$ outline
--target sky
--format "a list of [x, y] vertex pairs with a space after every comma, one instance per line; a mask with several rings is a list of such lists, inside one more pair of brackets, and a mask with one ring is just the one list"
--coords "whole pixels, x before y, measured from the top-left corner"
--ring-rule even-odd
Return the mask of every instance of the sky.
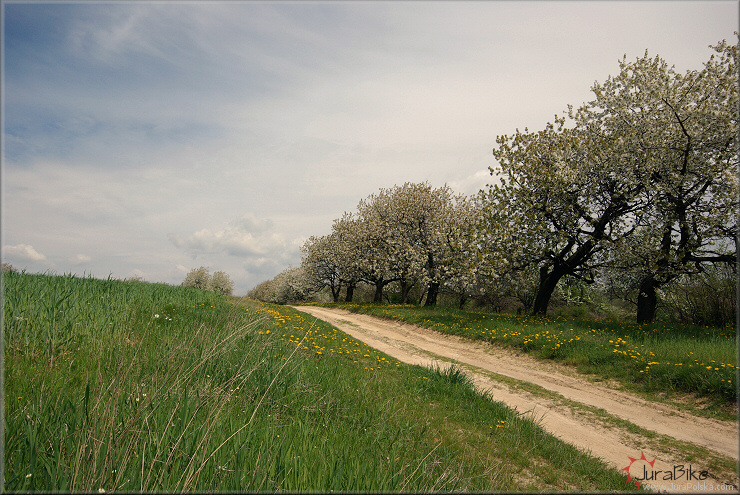
[[712, 53], [710, 46], [738, 31], [738, 3], [734, 1], [587, 2], [529, 1], [391, 1], [61, 2], [2, 2], [2, 122], [1, 229], [2, 261], [28, 271], [122, 279], [133, 277], [179, 285], [191, 269], [202, 266], [229, 274], [238, 296], [301, 261], [300, 247], [309, 237], [330, 234], [333, 221], [381, 188], [423, 181], [470, 196], [496, 180], [490, 174], [496, 137], [520, 129], [540, 130], [557, 115], [592, 99], [591, 86], [619, 72], [618, 60], [659, 55], [680, 72], [700, 68]]

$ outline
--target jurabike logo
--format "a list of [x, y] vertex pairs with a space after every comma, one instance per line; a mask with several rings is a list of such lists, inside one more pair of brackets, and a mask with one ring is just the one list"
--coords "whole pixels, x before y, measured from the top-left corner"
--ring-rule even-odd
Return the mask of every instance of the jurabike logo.
[[634, 482], [637, 487], [646, 482], [665, 482], [665, 481], [689, 483], [693, 481], [705, 481], [709, 476], [708, 471], [699, 471], [695, 469], [690, 465], [673, 465], [672, 469], [657, 470], [654, 468], [656, 457], [650, 462], [641, 450], [641, 458], [636, 458], [628, 457], [630, 464], [620, 470], [627, 472], [628, 475], [626, 483]]

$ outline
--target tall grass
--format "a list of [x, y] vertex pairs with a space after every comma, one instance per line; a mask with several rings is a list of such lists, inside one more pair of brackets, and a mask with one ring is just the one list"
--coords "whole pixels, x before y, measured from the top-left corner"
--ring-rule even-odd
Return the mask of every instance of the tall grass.
[[718, 403], [730, 404], [737, 400], [737, 348], [735, 329], [673, 324], [653, 324], [647, 325], [557, 317], [522, 316], [464, 311], [450, 308], [424, 308], [411, 306], [340, 303], [332, 306], [421, 325], [438, 331], [511, 347], [543, 358], [552, 359], [576, 366], [579, 371], [598, 375], [605, 379], [615, 379], [630, 387], [647, 392], [692, 393]]
[[324, 324], [307, 320], [290, 309], [221, 297], [194, 289], [136, 282], [9, 273], [3, 276], [3, 320], [5, 355], [5, 490], [16, 491], [491, 491], [569, 487], [582, 490], [630, 488], [618, 472], [555, 439], [513, 411], [477, 393], [456, 370], [430, 370], [398, 363]]

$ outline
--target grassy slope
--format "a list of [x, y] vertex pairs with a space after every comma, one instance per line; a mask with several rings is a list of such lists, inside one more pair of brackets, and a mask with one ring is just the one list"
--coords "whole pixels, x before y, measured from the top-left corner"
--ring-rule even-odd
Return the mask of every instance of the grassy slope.
[[340, 303], [331, 305], [352, 311], [401, 320], [443, 332], [502, 345], [525, 351], [537, 357], [557, 360], [567, 364], [575, 365], [580, 372], [593, 374], [605, 379], [615, 379], [634, 390], [677, 397], [686, 392], [709, 402], [723, 419], [735, 420], [734, 415], [721, 414], [720, 411], [737, 400], [737, 347], [735, 330], [684, 325], [643, 325], [612, 322], [493, 314], [464, 311], [448, 308], [427, 308], [410, 306]]
[[468, 491], [570, 489], [582, 491], [631, 489], [620, 473], [566, 445], [506, 407], [476, 393], [461, 373], [436, 371], [399, 363], [326, 325], [306, 321], [301, 313], [285, 308], [236, 299], [228, 300], [200, 291], [163, 285], [23, 274], [4, 275], [5, 486], [6, 490], [145, 491], [203, 490]]

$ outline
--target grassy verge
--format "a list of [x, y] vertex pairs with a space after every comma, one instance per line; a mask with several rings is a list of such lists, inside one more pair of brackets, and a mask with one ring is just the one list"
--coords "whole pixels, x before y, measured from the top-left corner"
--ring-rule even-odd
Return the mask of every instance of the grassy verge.
[[485, 375], [491, 379], [504, 384], [511, 389], [522, 391], [533, 396], [543, 398], [552, 405], [546, 407], [560, 407], [569, 409], [572, 414], [580, 416], [593, 423], [597, 423], [606, 428], [619, 428], [624, 431], [623, 441], [632, 442], [636, 450], [648, 449], [676, 456], [689, 462], [699, 462], [710, 472], [719, 479], [729, 484], [734, 484], [737, 477], [737, 461], [730, 457], [719, 454], [709, 449], [648, 430], [625, 420], [612, 415], [605, 410], [567, 399], [560, 394], [531, 383], [511, 378], [480, 368], [464, 365], [463, 369]]
[[502, 404], [476, 392], [458, 370], [431, 370], [399, 363], [325, 324], [305, 319], [305, 315], [286, 308], [215, 296], [206, 292], [154, 284], [47, 275], [5, 274], [3, 278], [4, 371], [6, 391], [4, 488], [9, 491], [407, 491], [631, 490], [621, 473], [563, 443]]
[[540, 358], [552, 359], [577, 367], [579, 372], [592, 374], [605, 379], [614, 379], [634, 390], [676, 398], [683, 394], [692, 394], [694, 403], [703, 401], [704, 409], [718, 417], [729, 420], [737, 419], [730, 406], [737, 400], [737, 354], [736, 333], [733, 329], [659, 324], [643, 325], [601, 321], [478, 313], [442, 307], [430, 308], [413, 306], [340, 303], [329, 305], [351, 311], [400, 320], [446, 333], [506, 346], [526, 352]]

